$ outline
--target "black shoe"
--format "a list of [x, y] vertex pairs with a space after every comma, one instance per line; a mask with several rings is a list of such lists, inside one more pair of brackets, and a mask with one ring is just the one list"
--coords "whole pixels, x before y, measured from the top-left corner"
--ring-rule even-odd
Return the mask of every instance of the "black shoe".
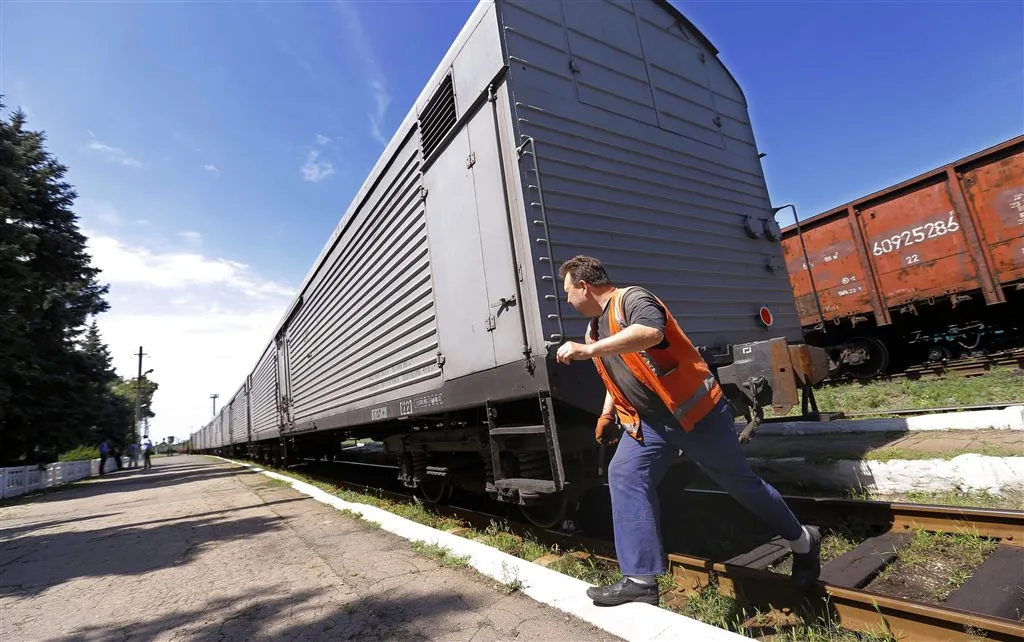
[[806, 553], [793, 553], [793, 562], [791, 576], [792, 580], [800, 589], [805, 591], [813, 587], [819, 576], [821, 568], [820, 561], [821, 537], [818, 527], [806, 526], [810, 539], [810, 550]]
[[649, 585], [640, 584], [631, 580], [626, 576], [619, 581], [609, 586], [588, 588], [587, 595], [593, 600], [596, 605], [605, 606], [612, 606], [632, 602], [642, 602], [657, 606], [659, 602], [659, 591], [657, 582]]

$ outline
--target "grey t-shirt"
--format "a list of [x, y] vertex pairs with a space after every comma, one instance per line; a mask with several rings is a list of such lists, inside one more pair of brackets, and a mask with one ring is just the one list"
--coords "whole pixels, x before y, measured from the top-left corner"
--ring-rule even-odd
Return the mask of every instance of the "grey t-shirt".
[[[642, 418], [654, 420], [671, 418], [671, 413], [657, 394], [635, 378], [620, 355], [601, 357], [602, 362], [609, 375]], [[666, 315], [664, 310], [654, 297], [647, 291], [638, 287], [629, 290], [623, 297], [624, 328], [630, 325], [639, 324], [657, 329], [664, 333], [666, 328]], [[598, 341], [611, 336], [610, 329], [609, 315], [613, 313], [610, 300], [598, 321]], [[667, 338], [653, 348], [663, 349], [668, 346]]]

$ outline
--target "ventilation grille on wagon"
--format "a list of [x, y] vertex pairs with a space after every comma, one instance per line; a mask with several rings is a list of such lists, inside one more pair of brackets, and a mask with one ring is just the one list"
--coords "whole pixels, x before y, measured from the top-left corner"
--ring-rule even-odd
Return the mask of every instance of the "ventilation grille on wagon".
[[434, 94], [424, 109], [420, 117], [420, 132], [423, 154], [423, 158], [429, 158], [432, 154], [436, 150], [457, 121], [455, 100], [452, 76], [448, 75]]

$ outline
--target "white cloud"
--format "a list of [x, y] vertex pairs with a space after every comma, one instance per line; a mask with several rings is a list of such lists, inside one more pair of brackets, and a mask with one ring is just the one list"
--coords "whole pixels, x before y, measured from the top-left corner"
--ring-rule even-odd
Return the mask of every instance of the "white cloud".
[[99, 141], [94, 140], [88, 144], [87, 149], [100, 153], [110, 162], [118, 163], [125, 166], [132, 167], [141, 167], [142, 163], [122, 149], [110, 146]]
[[114, 237], [85, 233], [89, 236], [87, 247], [95, 265], [101, 268], [99, 281], [142, 286], [148, 289], [175, 289], [196, 286], [216, 286], [222, 290], [238, 292], [251, 299], [264, 299], [289, 295], [292, 291], [285, 286], [256, 277], [245, 264], [222, 258], [208, 258], [196, 252], [184, 250], [165, 253], [156, 253], [142, 247], [131, 247]]
[[178, 236], [182, 237], [186, 242], [193, 246], [199, 246], [202, 242], [202, 238], [201, 234], [193, 231], [186, 231], [178, 233]]
[[320, 158], [320, 152], [316, 150], [309, 150], [306, 161], [300, 168], [304, 180], [311, 182], [318, 182], [327, 178], [334, 173], [334, 169], [333, 165], [330, 161]]
[[318, 133], [315, 135], [317, 144], [322, 146], [328, 144], [332, 139], [328, 137]]
[[135, 221], [137, 225], [149, 225], [150, 223], [151, 222], [145, 219], [139, 219]]
[[171, 435], [181, 440], [211, 420], [211, 393], [219, 394], [218, 409], [228, 402], [254, 366], [274, 328], [294, 296], [293, 290], [256, 274], [242, 263], [189, 251], [160, 252], [119, 239], [82, 230], [88, 235], [88, 247], [94, 265], [102, 270], [97, 280], [110, 284], [111, 309], [97, 319], [119, 375], [126, 377], [136, 376], [138, 362], [135, 354], [141, 344], [146, 355], [142, 368], [155, 370], [151, 376], [160, 386], [154, 398], [153, 409], [157, 416], [150, 421], [150, 436], [159, 439]]
[[347, 41], [353, 49], [360, 62], [374, 101], [374, 109], [368, 113], [371, 127], [371, 133], [378, 142], [385, 144], [387, 140], [382, 132], [383, 122], [387, 109], [391, 101], [391, 97], [386, 80], [379, 63], [364, 29], [354, 4], [346, 2], [340, 2], [335, 4], [339, 9], [345, 22], [349, 37]]
[[219, 174], [220, 170], [215, 165], [211, 164], [204, 164], [203, 169], [210, 172], [215, 174]]

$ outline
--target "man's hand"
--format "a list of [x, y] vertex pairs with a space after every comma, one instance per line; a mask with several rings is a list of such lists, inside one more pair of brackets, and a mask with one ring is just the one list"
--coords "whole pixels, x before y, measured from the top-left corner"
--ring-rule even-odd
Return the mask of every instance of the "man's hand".
[[569, 341], [563, 344], [558, 348], [557, 355], [557, 362], [567, 364], [574, 360], [583, 360], [592, 358], [590, 346]]
[[616, 417], [612, 414], [603, 414], [598, 420], [595, 429], [595, 439], [600, 444], [613, 445], [619, 441], [619, 428], [616, 422]]

